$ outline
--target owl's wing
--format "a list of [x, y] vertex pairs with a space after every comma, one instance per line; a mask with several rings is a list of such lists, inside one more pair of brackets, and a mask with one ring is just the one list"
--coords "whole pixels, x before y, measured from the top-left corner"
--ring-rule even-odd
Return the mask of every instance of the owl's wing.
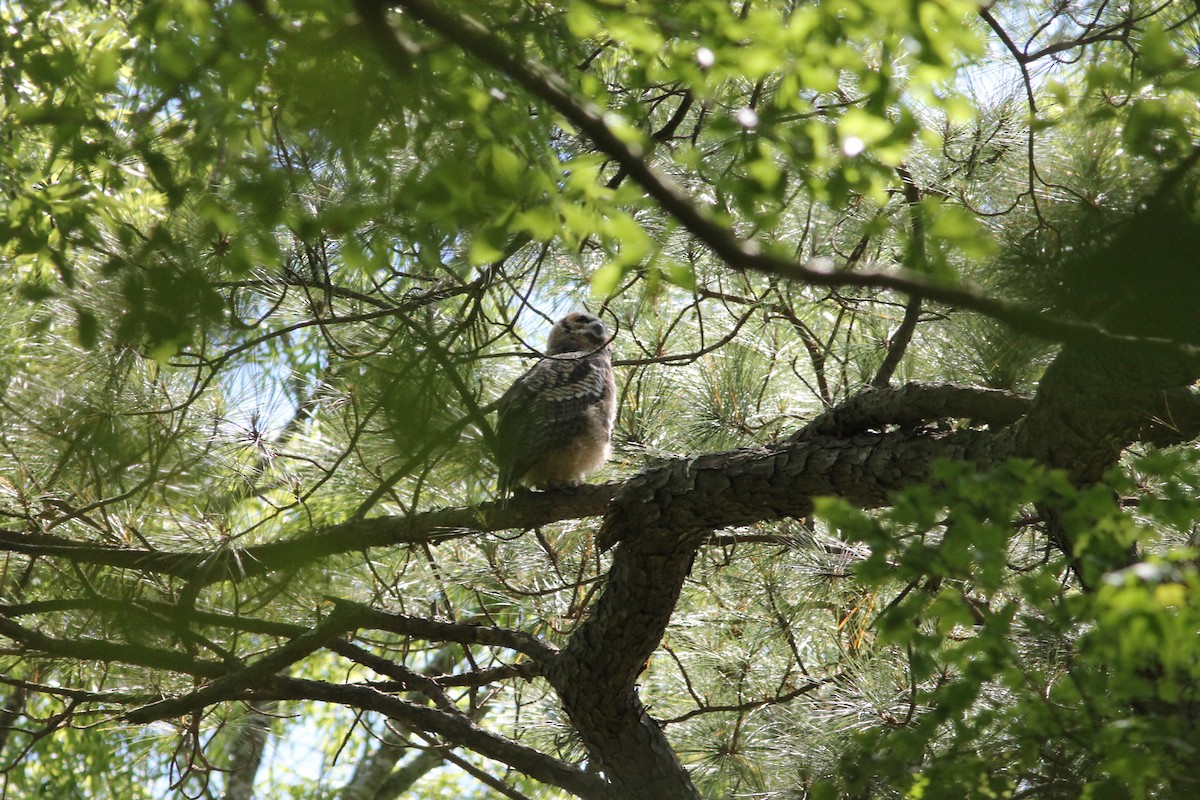
[[500, 492], [506, 495], [540, 458], [567, 443], [584, 431], [587, 425], [585, 413], [590, 407], [604, 401], [611, 374], [608, 358], [599, 354], [588, 356], [548, 357], [537, 363], [516, 381], [498, 402], [497, 442]]

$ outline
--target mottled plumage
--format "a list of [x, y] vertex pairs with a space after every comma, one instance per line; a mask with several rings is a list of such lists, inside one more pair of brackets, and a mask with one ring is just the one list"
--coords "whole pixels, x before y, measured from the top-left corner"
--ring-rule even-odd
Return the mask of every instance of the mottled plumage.
[[553, 488], [577, 485], [607, 460], [616, 408], [615, 390], [606, 330], [602, 321], [591, 314], [570, 313], [557, 322], [550, 334], [545, 357], [514, 382], [498, 402], [498, 438], [499, 491], [504, 496], [518, 486]]

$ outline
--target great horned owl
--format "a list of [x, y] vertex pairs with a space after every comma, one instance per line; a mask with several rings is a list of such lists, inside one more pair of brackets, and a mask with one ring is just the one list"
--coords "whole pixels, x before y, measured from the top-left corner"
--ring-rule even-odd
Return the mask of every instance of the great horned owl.
[[497, 438], [500, 494], [505, 496], [518, 486], [553, 488], [580, 485], [586, 475], [600, 467], [610, 455], [610, 440], [616, 411], [615, 388], [606, 328], [598, 316], [576, 312], [566, 315], [552, 327], [544, 358], [522, 375], [498, 401]]

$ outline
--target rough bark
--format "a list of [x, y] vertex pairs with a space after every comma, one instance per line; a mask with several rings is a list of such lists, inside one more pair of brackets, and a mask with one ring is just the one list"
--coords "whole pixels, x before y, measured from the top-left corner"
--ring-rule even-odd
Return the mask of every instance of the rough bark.
[[740, 450], [670, 461], [629, 479], [615, 496], [596, 541], [605, 550], [619, 542], [659, 530], [679, 538], [719, 528], [749, 525], [763, 520], [805, 516], [812, 511], [813, 496], [837, 495], [865, 508], [884, 506], [892, 492], [923, 480], [936, 459], [967, 460], [986, 466], [1014, 454], [1012, 437], [973, 429], [941, 431], [923, 427], [826, 435], [821, 429], [832, 422], [822, 417], [788, 441], [776, 446]]
[[[211, 680], [196, 691], [130, 711], [127, 720], [155, 719], [229, 700], [313, 699], [381, 713], [414, 730], [428, 731], [449, 745], [468, 748], [584, 798], [696, 798], [697, 792], [665, 735], [640, 701], [636, 680], [669, 624], [694, 555], [713, 531], [810, 513], [815, 495], [836, 495], [865, 508], [884, 506], [895, 491], [925, 480], [936, 459], [966, 459], [983, 468], [1017, 454], [1069, 470], [1078, 483], [1087, 483], [1113, 464], [1129, 443], [1147, 435], [1161, 441], [1187, 440], [1200, 432], [1200, 404], [1186, 386], [1197, 371], [1187, 362], [1142, 361], [1132, 357], [1067, 349], [1052, 366], [1033, 400], [971, 387], [912, 384], [894, 389], [870, 389], [824, 414], [779, 444], [662, 462], [620, 484], [518, 498], [503, 508], [449, 509], [393, 520], [357, 521], [317, 534], [319, 546], [283, 556], [283, 549], [257, 549], [264, 572], [315, 562], [328, 555], [430, 536], [464, 535], [473, 520], [476, 531], [590, 516], [612, 496], [597, 540], [614, 551], [610, 570], [589, 615], [560, 650], [525, 632], [400, 615], [342, 602], [314, 630], [188, 610], [177, 619], [263, 632], [289, 641], [242, 669], [130, 644], [56, 639], [16, 625], [12, 617], [70, 609], [58, 602], [4, 606], [0, 611], [0, 631], [31, 652], [145, 665]], [[499, 677], [542, 676], [550, 681], [590, 755], [587, 772], [484, 730], [430, 692], [433, 708], [368, 687], [278, 679], [280, 669], [323, 646], [393, 678], [398, 691], [421, 691], [421, 684], [405, 671], [368, 661], [341, 637], [362, 626], [424, 641], [456, 642], [512, 650], [528, 658]], [[89, 563], [114, 563], [126, 550], [89, 546], [56, 549], [39, 555]], [[151, 561], [173, 575], [194, 555], [156, 552]], [[1, 541], [0, 548], [21, 552], [45, 542]], [[210, 580], [246, 578], [224, 568], [206, 576]]]
[[1097, 481], [1131, 443], [1138, 440], [1156, 420], [1173, 417], [1171, 400], [1181, 413], [1190, 405], [1177, 391], [1191, 384], [1200, 373], [1191, 357], [1151, 357], [1137, 348], [1114, 346], [1105, 348], [1066, 347], [1044, 373], [1029, 413], [1016, 431], [1016, 452], [1046, 465], [1067, 470], [1075, 482], [1083, 486]]
[[[613, 500], [597, 539], [600, 547], [616, 549], [606, 586], [586, 623], [575, 632], [550, 675], [567, 711], [606, 777], [629, 798], [693, 798], [697, 794], [662, 733], [637, 696], [635, 679], [664, 633], [693, 557], [709, 530], [810, 513], [814, 495], [836, 495], [865, 508], [883, 506], [892, 492], [926, 479], [934, 460], [967, 460], [984, 469], [1012, 456], [1031, 457], [1051, 467], [1064, 468], [1081, 484], [1097, 480], [1162, 410], [1164, 392], [1190, 382], [1198, 372], [1189, 361], [1139, 361], [1136, 371], [1115, 352], [1067, 351], [1053, 364], [1034, 402], [1006, 394], [959, 387], [910, 385], [895, 391], [868, 391], [817, 419], [780, 445], [670, 461], [628, 480]], [[968, 418], [994, 427], [988, 430], [926, 427], [923, 421]]]
[[[1181, 413], [1194, 404], [1194, 397], [1178, 394], [1199, 375], [1194, 360], [1184, 354], [1150, 355], [1141, 349], [1117, 345], [1105, 347], [1065, 347], [1044, 374], [1029, 413], [1014, 430], [1015, 454], [1064, 471], [1078, 487], [1096, 484], [1118, 461], [1127, 447], [1172, 416], [1172, 400]], [[1085, 589], [1093, 586], [1103, 573], [1131, 564], [1139, 558], [1137, 550], [1114, 542], [1097, 542], [1085, 557], [1076, 552], [1075, 535], [1065, 523], [1059, 508], [1050, 501], [1037, 506], [1052, 540], [1067, 557], [1075, 575]], [[1194, 424], [1185, 416], [1179, 421], [1188, 426]]]
[[[1021, 398], [963, 387], [910, 385], [896, 391], [868, 392], [846, 405], [818, 418], [787, 441], [776, 446], [734, 451], [666, 462], [627, 481], [610, 507], [597, 541], [602, 548], [617, 547], [604, 591], [547, 674], [595, 762], [624, 798], [665, 800], [699, 796], [659, 726], [648, 714], [637, 693], [636, 679], [665, 631], [696, 552], [711, 530], [810, 513], [814, 495], [837, 494], [867, 508], [885, 504], [890, 492], [924, 479], [935, 459], [954, 458], [994, 462], [1011, 452], [1011, 438], [974, 430], [938, 432], [919, 426], [924, 419], [969, 416], [984, 422], [1010, 421], [1028, 404]], [[884, 432], [899, 419], [907, 428]]]
[[680, 536], [674, 531], [649, 528], [620, 546], [610, 570], [604, 592], [591, 609], [591, 616], [576, 631], [547, 675], [588, 748], [594, 765], [602, 771], [623, 798], [653, 800], [699, 797], [658, 725], [650, 718], [636, 691], [635, 680], [658, 644], [675, 607], [692, 558], [701, 540], [696, 535]]

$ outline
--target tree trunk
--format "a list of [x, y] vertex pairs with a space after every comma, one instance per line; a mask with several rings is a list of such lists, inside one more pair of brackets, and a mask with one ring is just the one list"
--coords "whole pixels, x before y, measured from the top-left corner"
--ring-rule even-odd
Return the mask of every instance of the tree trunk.
[[256, 707], [251, 707], [246, 715], [237, 722], [238, 727], [229, 748], [230, 753], [228, 778], [223, 800], [253, 800], [255, 779], [261, 765], [267, 739], [270, 731], [275, 703], [263, 703]]

